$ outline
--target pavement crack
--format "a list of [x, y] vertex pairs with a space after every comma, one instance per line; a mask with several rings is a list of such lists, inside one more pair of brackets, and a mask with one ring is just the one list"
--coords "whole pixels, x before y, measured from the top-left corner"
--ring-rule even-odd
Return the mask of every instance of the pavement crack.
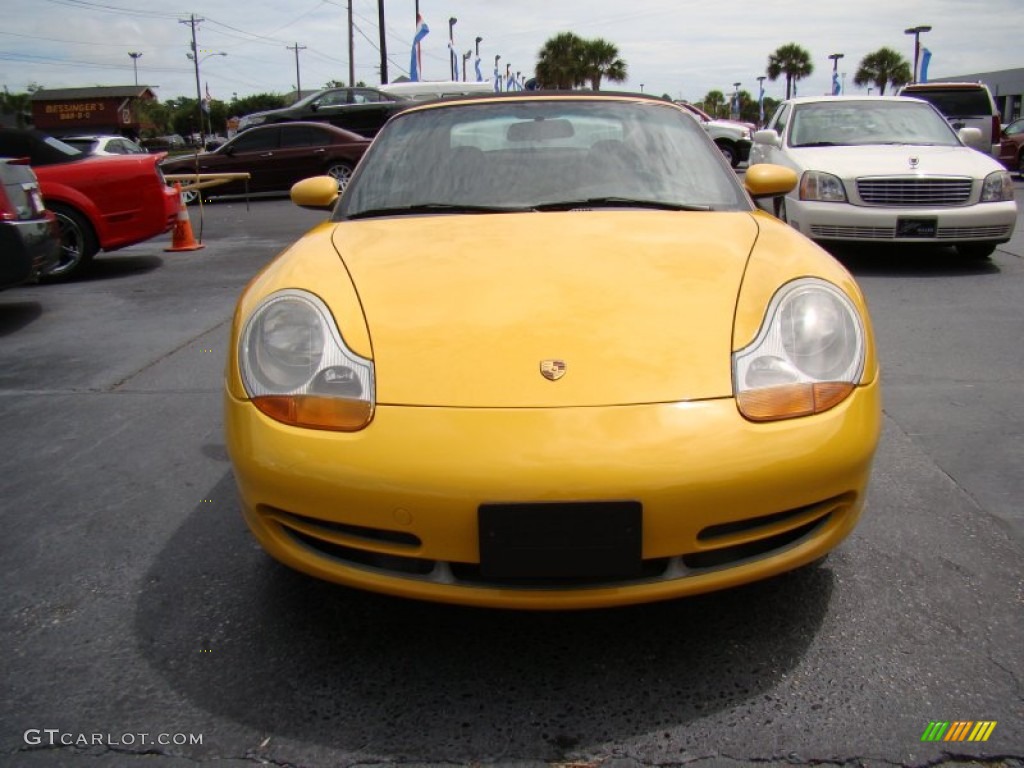
[[213, 326], [187, 339], [172, 349], [148, 363], [141, 368], [127, 375], [121, 379], [115, 382], [104, 391], [108, 392], [115, 392], [129, 382], [175, 354], [191, 345], [204, 336], [209, 334], [226, 325], [231, 323], [231, 318], [227, 318]]

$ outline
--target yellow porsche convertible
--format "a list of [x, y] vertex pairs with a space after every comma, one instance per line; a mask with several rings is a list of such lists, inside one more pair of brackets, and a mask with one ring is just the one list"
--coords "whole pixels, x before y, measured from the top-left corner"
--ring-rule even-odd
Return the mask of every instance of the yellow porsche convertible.
[[738, 585], [816, 562], [850, 534], [861, 512], [880, 427], [879, 371], [865, 299], [847, 271], [818, 246], [753, 205], [752, 198], [782, 195], [797, 181], [791, 171], [768, 164], [749, 170], [742, 185], [700, 126], [671, 103], [638, 95], [536, 92], [431, 103], [406, 110], [392, 119], [375, 140], [340, 199], [333, 178], [308, 178], [291, 190], [295, 204], [334, 211], [248, 284], [236, 307], [225, 391], [227, 440], [246, 521], [266, 551], [294, 569], [341, 584], [411, 598], [514, 609], [578, 609], [664, 600]]

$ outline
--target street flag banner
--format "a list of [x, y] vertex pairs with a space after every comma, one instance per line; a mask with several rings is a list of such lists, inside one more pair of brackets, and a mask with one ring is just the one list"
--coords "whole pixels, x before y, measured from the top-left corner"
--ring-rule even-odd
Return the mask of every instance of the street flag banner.
[[484, 79], [482, 74], [481, 67], [481, 59], [478, 55], [475, 59], [475, 71], [476, 77], [478, 82], [483, 82]]
[[201, 106], [202, 110], [208, 114], [210, 113], [212, 98], [210, 94], [207, 81], [205, 85], [205, 97], [203, 98]]
[[421, 41], [429, 32], [429, 27], [424, 21], [421, 15], [417, 14], [417, 30], [413, 40], [411, 56], [410, 71], [410, 77], [411, 81], [416, 82], [420, 81], [422, 64], [421, 53]]
[[832, 95], [840, 95], [841, 91], [839, 76], [837, 71], [833, 71], [832, 78]]
[[919, 82], [923, 83], [928, 82], [928, 69], [931, 57], [931, 51], [927, 48], [923, 48], [920, 67], [920, 75]]
[[759, 126], [763, 126], [765, 120], [764, 103], [765, 93], [763, 83], [763, 79], [760, 84], [759, 97], [758, 95], [759, 117]]

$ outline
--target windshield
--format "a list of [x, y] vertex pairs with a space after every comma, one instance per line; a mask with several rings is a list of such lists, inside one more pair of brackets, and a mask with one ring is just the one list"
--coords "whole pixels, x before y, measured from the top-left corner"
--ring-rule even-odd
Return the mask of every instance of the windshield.
[[891, 144], [959, 146], [960, 142], [944, 118], [930, 104], [908, 101], [854, 101], [839, 100], [796, 105], [790, 122], [789, 147], [848, 146]]
[[472, 210], [527, 210], [616, 205], [671, 209], [750, 210], [750, 204], [739, 183], [699, 125], [672, 105], [578, 98], [545, 100], [500, 100], [484, 103], [456, 104], [400, 114], [384, 128], [365, 157], [336, 211], [336, 218], [399, 214], [403, 208], [416, 213], [465, 212]]

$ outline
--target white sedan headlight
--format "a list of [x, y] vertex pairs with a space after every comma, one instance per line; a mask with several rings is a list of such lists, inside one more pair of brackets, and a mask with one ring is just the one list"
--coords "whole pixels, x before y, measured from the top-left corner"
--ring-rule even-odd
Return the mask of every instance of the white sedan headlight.
[[865, 361], [865, 334], [863, 322], [853, 302], [841, 291], [831, 284], [817, 278], [803, 278], [784, 285], [772, 299], [757, 337], [751, 344], [733, 355], [733, 381], [738, 407], [745, 417], [755, 421], [766, 421], [810, 415], [834, 407], [852, 392], [861, 378]]
[[837, 176], [820, 171], [808, 170], [802, 175], [799, 186], [799, 196], [801, 200], [806, 200], [826, 202], [846, 202], [847, 198], [842, 181]]
[[241, 335], [238, 351], [238, 363], [245, 389], [256, 407], [271, 418], [294, 426], [345, 431], [359, 430], [369, 423], [375, 403], [373, 362], [357, 355], [347, 348], [328, 309], [318, 297], [301, 290], [283, 290], [268, 296], [250, 316]]
[[1015, 199], [1014, 190], [1014, 185], [1009, 171], [996, 171], [989, 174], [984, 180], [980, 202], [1001, 202], [1012, 201]]

